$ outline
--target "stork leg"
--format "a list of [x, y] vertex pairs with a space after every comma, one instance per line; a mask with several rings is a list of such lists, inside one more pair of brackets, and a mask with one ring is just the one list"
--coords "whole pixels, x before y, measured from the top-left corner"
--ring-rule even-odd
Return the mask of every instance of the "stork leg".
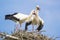
[[31, 20], [30, 22], [26, 22], [25, 27], [25, 32], [27, 30], [28, 24], [29, 26], [32, 22]]
[[18, 23], [16, 23], [15, 33], [16, 32], [18, 31]]
[[32, 23], [32, 32], [34, 32], [34, 25]]
[[21, 23], [20, 26], [20, 32], [22, 30], [21, 27]]

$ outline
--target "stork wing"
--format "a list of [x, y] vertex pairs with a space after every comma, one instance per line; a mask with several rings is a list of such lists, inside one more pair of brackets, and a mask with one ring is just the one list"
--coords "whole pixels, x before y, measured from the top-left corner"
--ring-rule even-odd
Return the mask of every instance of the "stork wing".
[[42, 23], [43, 25], [44, 23], [44, 22], [42, 18], [40, 16], [39, 19]]
[[25, 20], [28, 16], [28, 15], [21, 13], [17, 13], [16, 15], [12, 15], [15, 17], [20, 20]]

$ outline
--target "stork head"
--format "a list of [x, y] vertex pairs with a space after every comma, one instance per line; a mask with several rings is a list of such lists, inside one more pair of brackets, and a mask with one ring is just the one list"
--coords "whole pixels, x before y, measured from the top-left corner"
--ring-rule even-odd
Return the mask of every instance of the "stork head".
[[36, 15], [35, 11], [33, 11], [33, 15]]
[[36, 10], [40, 10], [39, 5], [37, 5], [36, 8]]

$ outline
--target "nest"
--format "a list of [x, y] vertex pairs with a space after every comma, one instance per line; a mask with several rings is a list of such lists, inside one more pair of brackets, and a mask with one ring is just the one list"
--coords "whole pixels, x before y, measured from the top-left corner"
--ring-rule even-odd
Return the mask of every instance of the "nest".
[[53, 40], [53, 39], [46, 36], [45, 35], [32, 32], [19, 31], [17, 31], [11, 34], [13, 35], [10, 35], [18, 38], [19, 39], [14, 38], [16, 39], [12, 38], [5, 37], [4, 40]]

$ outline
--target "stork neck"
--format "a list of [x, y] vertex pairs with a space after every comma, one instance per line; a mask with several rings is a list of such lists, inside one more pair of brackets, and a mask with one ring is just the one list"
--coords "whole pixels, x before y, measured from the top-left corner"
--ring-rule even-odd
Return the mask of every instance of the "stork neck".
[[37, 16], [39, 12], [40, 11], [36, 9], [35, 12]]

